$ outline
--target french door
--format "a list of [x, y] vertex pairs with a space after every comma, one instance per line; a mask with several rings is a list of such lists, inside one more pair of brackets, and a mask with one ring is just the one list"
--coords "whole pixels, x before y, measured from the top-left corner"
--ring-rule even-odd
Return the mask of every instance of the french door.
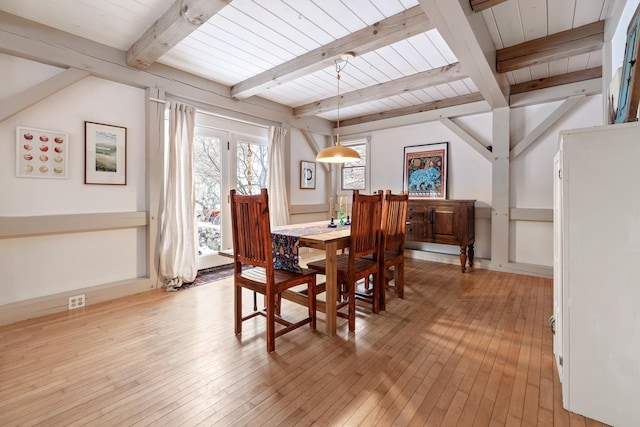
[[229, 258], [218, 255], [218, 251], [232, 248], [230, 216], [229, 193], [233, 187], [239, 194], [257, 194], [267, 185], [268, 163], [267, 137], [249, 135], [227, 131], [196, 124], [194, 135], [194, 177], [196, 192], [196, 210], [199, 245], [199, 270], [229, 263]]

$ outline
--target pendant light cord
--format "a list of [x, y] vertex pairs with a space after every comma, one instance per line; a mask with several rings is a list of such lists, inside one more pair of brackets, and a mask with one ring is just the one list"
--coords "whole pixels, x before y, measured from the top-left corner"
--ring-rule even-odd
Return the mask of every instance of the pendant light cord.
[[337, 75], [337, 117], [336, 138], [336, 145], [339, 146], [340, 144], [340, 77], [341, 79], [340, 72], [348, 65], [348, 56], [341, 66], [339, 60], [335, 60], [335, 63]]

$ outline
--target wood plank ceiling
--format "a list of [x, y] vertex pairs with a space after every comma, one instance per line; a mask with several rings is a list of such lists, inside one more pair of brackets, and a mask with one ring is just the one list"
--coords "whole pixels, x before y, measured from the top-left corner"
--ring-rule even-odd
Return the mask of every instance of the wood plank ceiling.
[[492, 107], [508, 106], [510, 93], [518, 93], [546, 86], [598, 78], [602, 75], [602, 47], [604, 39], [604, 23], [625, 0], [267, 0], [1, 0], [0, 10], [125, 51], [128, 65], [139, 70], [157, 62], [215, 81], [229, 87], [230, 96], [241, 99], [259, 96], [291, 107], [295, 115], [316, 115], [332, 121], [337, 119], [337, 85], [335, 60], [348, 51], [356, 54], [341, 74], [340, 118], [347, 124], [484, 100]]

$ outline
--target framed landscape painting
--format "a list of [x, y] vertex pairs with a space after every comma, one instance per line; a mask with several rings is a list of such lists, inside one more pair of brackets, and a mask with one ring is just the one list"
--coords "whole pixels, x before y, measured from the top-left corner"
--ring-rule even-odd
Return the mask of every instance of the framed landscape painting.
[[404, 147], [404, 166], [403, 189], [409, 192], [409, 198], [422, 198], [443, 199], [447, 198], [448, 146], [447, 142], [410, 146]]
[[97, 123], [85, 121], [85, 184], [126, 185], [126, 143], [127, 129], [123, 127]]

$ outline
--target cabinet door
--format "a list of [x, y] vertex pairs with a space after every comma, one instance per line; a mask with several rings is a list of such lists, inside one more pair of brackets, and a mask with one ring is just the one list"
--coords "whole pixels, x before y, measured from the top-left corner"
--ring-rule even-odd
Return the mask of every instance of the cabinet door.
[[417, 204], [409, 203], [407, 215], [406, 240], [413, 241], [424, 241], [426, 237], [426, 232], [425, 228], [426, 220], [426, 212], [424, 206]]
[[436, 205], [427, 207], [427, 239], [431, 241], [436, 241], [445, 244], [458, 244], [460, 237], [460, 211], [457, 206], [447, 205]]

